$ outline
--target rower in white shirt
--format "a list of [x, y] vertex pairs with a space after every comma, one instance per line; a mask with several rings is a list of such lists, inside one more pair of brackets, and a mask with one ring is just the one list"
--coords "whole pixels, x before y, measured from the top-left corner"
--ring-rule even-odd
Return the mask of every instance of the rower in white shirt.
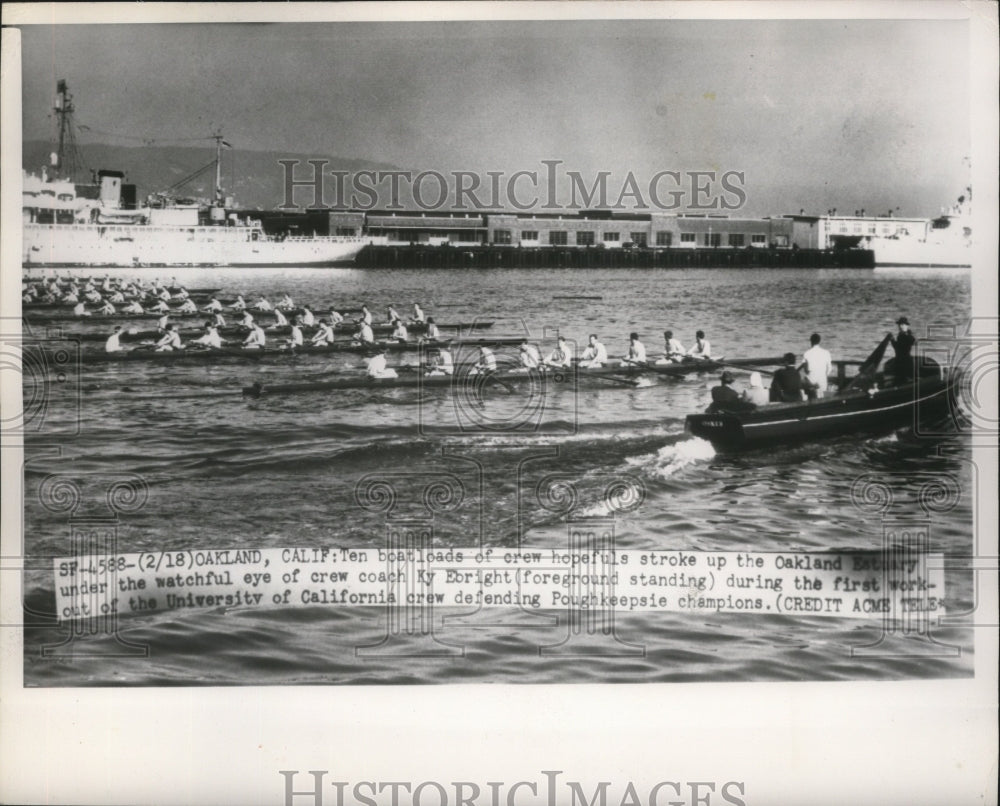
[[85, 303], [79, 302], [73, 307], [73, 315], [79, 317], [89, 316], [92, 314], [86, 310]]
[[334, 332], [332, 328], [325, 319], [321, 319], [317, 330], [310, 341], [313, 346], [327, 346], [333, 344], [334, 340]]
[[156, 305], [155, 305], [150, 308], [150, 312], [155, 313], [170, 313], [170, 308], [165, 301], [159, 300]]
[[446, 348], [432, 350], [429, 355], [429, 360], [427, 374], [431, 376], [452, 375], [454, 369], [452, 353]]
[[329, 315], [329, 320], [331, 325], [335, 326], [340, 324], [344, 322], [345, 320], [344, 316], [335, 310], [331, 308]]
[[698, 330], [696, 333], [696, 341], [692, 348], [687, 352], [687, 356], [700, 360], [711, 360], [711, 347], [709, 342], [705, 337], [704, 331]]
[[370, 310], [368, 308], [366, 304], [362, 304], [361, 309], [361, 315], [357, 322], [371, 325], [373, 321], [373, 317]]
[[105, 346], [105, 351], [109, 353], [120, 352], [122, 349], [120, 342], [122, 327], [118, 324], [106, 341]]
[[565, 337], [559, 335], [556, 347], [545, 360], [545, 365], [555, 368], [564, 368], [572, 366], [571, 354], [568, 346]]
[[275, 308], [273, 312], [275, 317], [275, 326], [277, 327], [288, 326], [288, 320], [279, 308]]
[[636, 365], [638, 364], [645, 365], [647, 360], [646, 350], [640, 339], [637, 332], [631, 332], [629, 336], [630, 343], [627, 355], [623, 358], [623, 363], [627, 365]]
[[391, 324], [398, 320], [402, 318], [398, 313], [393, 306], [389, 305], [387, 309], [387, 322]]
[[602, 367], [607, 363], [608, 359], [607, 351], [605, 347], [598, 339], [596, 334], [589, 335], [589, 345], [584, 351], [581, 357], [580, 366], [588, 368], [598, 368]]
[[242, 295], [238, 295], [236, 300], [231, 306], [232, 311], [244, 311], [247, 307], [246, 303]]
[[114, 315], [116, 311], [115, 307], [109, 301], [105, 301], [101, 308], [98, 309], [98, 313], [105, 315]]
[[480, 359], [473, 368], [471, 374], [475, 374], [496, 371], [497, 367], [496, 357], [491, 349], [484, 345], [480, 345]]
[[374, 343], [374, 334], [370, 324], [362, 322], [355, 336], [356, 340], [362, 343]]
[[426, 329], [424, 337], [427, 340], [437, 341], [441, 340], [440, 330], [434, 321], [433, 317], [428, 317], [426, 323]]
[[524, 369], [537, 369], [541, 362], [541, 357], [538, 348], [525, 339], [519, 346], [519, 359], [520, 367]]
[[676, 363], [682, 361], [686, 353], [685, 349], [679, 340], [675, 339], [672, 331], [668, 330], [664, 332], [664, 356], [655, 363], [659, 364]]
[[205, 334], [192, 342], [208, 348], [220, 349], [222, 346], [222, 341], [217, 329], [212, 321], [205, 322]]
[[270, 303], [265, 296], [260, 296], [252, 308], [260, 312], [269, 312], [274, 309]]
[[295, 307], [292, 299], [286, 292], [282, 297], [282, 299], [277, 303], [276, 308], [287, 310], [291, 310]]
[[194, 314], [198, 312], [198, 310], [194, 302], [187, 298], [177, 309], [177, 313], [182, 314]]
[[250, 310], [245, 310], [241, 319], [239, 323], [240, 326], [246, 328], [252, 328], [254, 325], [254, 319], [253, 315], [248, 311]]
[[412, 321], [418, 323], [425, 323], [425, 315], [422, 309], [419, 304], [415, 302], [413, 305], [413, 314]]
[[247, 349], [264, 349], [266, 342], [266, 337], [264, 331], [258, 324], [254, 323], [249, 334], [243, 342], [243, 347]]
[[173, 324], [168, 324], [163, 336], [157, 343], [155, 347], [156, 351], [170, 351], [183, 349], [183, 345], [179, 334], [174, 328]]
[[297, 320], [292, 323], [289, 338], [287, 343], [290, 348], [303, 347], [303, 334]]
[[137, 301], [132, 301], [124, 306], [122, 310], [123, 313], [134, 314], [141, 314], [145, 312], [141, 304]]
[[220, 312], [224, 309], [221, 303], [216, 297], [212, 297], [205, 307], [201, 310], [208, 313], [215, 313]]
[[217, 328], [222, 328], [226, 327], [226, 322], [224, 316], [221, 312], [216, 312], [214, 315], [214, 323]]
[[125, 304], [125, 298], [121, 291], [116, 291], [109, 296], [109, 301], [114, 304]]
[[367, 374], [369, 378], [379, 379], [380, 378], [395, 378], [399, 376], [394, 369], [388, 367], [385, 350], [383, 348], [367, 359]]
[[396, 319], [394, 323], [394, 328], [391, 334], [391, 338], [403, 342], [408, 341], [408, 333], [407, 329], [400, 319]]
[[300, 319], [302, 326], [311, 327], [315, 324], [315, 319], [314, 315], [307, 307], [303, 307], [302, 312], [300, 315]]

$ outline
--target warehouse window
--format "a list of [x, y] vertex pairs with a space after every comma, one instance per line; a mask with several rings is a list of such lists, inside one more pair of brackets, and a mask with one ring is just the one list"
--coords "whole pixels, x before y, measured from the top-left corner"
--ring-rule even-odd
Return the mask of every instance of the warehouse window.
[[356, 236], [357, 232], [356, 228], [352, 227], [336, 227], [336, 236]]
[[538, 231], [522, 231], [521, 236], [521, 241], [538, 241]]
[[681, 243], [688, 243], [692, 244], [696, 242], [696, 233], [681, 233], [680, 238]]
[[766, 245], [766, 235], [762, 234], [751, 234], [751, 245]]
[[580, 231], [576, 233], [576, 244], [582, 246], [593, 246], [595, 243], [595, 233], [591, 231]]
[[743, 247], [745, 244], [745, 234], [731, 233], [728, 238], [729, 245], [733, 247]]
[[658, 231], [656, 234], [656, 242], [657, 246], [663, 246], [668, 247], [672, 245], [672, 232], [668, 231]]
[[568, 241], [567, 232], [563, 231], [554, 230], [549, 232], [549, 243], [552, 245], [558, 245], [562, 246], [567, 245]]
[[493, 234], [493, 243], [500, 245], [511, 245], [511, 231], [507, 229], [496, 229]]
[[609, 243], [618, 242], [620, 239], [620, 233], [616, 232], [603, 232], [603, 238], [604, 242]]
[[631, 241], [638, 246], [643, 247], [647, 246], [647, 234], [644, 232], [631, 232], [630, 235]]
[[706, 246], [715, 247], [720, 246], [721, 242], [721, 233], [707, 233], [705, 241]]

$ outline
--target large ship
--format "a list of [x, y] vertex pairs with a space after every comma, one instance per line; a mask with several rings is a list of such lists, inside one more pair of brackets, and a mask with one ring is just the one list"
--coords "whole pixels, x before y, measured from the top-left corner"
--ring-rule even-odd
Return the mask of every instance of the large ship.
[[280, 236], [266, 233], [261, 222], [250, 214], [242, 215], [232, 210], [232, 198], [226, 198], [221, 187], [221, 153], [226, 144], [221, 135], [216, 135], [215, 197], [207, 202], [156, 194], [149, 196], [142, 205], [136, 203], [135, 185], [126, 184], [120, 171], [101, 170], [92, 184], [76, 184], [66, 166], [67, 153], [74, 151], [71, 96], [64, 80], [58, 81], [55, 111], [59, 124], [59, 144], [49, 166], [38, 175], [23, 172], [23, 266], [34, 267], [326, 266], [349, 263], [370, 240], [359, 235]]
[[911, 227], [887, 237], [868, 237], [864, 243], [865, 248], [873, 250], [876, 267], [937, 267], [950, 268], [971, 267], [972, 243], [971, 208], [971, 188], [967, 188], [967, 194], [960, 196], [954, 205], [938, 217], [924, 221], [922, 225]]

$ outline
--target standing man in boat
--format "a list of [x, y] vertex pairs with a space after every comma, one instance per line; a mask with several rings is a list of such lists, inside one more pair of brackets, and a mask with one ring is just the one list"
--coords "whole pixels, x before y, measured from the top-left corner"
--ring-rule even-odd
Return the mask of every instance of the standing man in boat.
[[112, 334], [107, 338], [105, 345], [105, 352], [110, 353], [122, 352], [122, 348], [120, 342], [120, 338], [122, 329], [122, 325], [116, 325], [113, 330]]
[[710, 343], [705, 337], [705, 332], [699, 329], [696, 333], [696, 341], [692, 348], [687, 352], [687, 356], [696, 360], [711, 360], [711, 347]]
[[580, 366], [591, 368], [601, 368], [608, 362], [608, 356], [606, 348], [598, 339], [597, 334], [590, 334], [589, 339], [589, 345], [584, 351], [581, 357]]
[[803, 398], [802, 378], [796, 366], [796, 357], [794, 353], [786, 353], [783, 358], [784, 367], [776, 371], [773, 375], [769, 393], [769, 402], [801, 402]]
[[644, 365], [648, 362], [645, 348], [640, 340], [637, 332], [631, 332], [629, 336], [629, 348], [627, 353], [623, 360], [623, 364], [628, 366], [637, 365]]
[[898, 382], [908, 382], [912, 380], [914, 375], [914, 363], [915, 359], [912, 353], [917, 340], [910, 330], [908, 318], [904, 315], [897, 319], [898, 332], [894, 335], [888, 334], [895, 353], [894, 359], [886, 363], [886, 371], [895, 376]]
[[832, 355], [825, 349], [820, 346], [821, 338], [820, 334], [814, 332], [810, 338], [811, 347], [803, 355], [803, 363], [799, 366], [799, 370], [804, 368], [806, 372], [806, 379], [803, 385], [809, 400], [822, 398], [827, 389], [828, 378], [832, 371]]

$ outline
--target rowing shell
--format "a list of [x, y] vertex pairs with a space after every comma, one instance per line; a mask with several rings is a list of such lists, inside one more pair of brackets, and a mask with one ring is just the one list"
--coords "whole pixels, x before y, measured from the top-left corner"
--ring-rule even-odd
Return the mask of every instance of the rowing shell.
[[225, 360], [231, 359], [264, 362], [276, 361], [305, 356], [321, 356], [341, 354], [362, 354], [376, 348], [391, 352], [416, 352], [422, 349], [448, 348], [453, 349], [468, 347], [509, 345], [521, 342], [523, 337], [495, 337], [478, 339], [463, 339], [416, 342], [380, 342], [366, 345], [348, 342], [336, 343], [324, 346], [304, 346], [293, 349], [285, 347], [269, 348], [251, 348], [235, 347], [211, 348], [191, 347], [179, 350], [160, 351], [140, 348], [128, 351], [113, 352], [87, 351], [81, 352], [78, 359], [81, 364], [105, 364], [137, 361], [171, 363], [175, 362]]
[[[365, 376], [342, 377], [329, 380], [283, 384], [267, 384], [255, 383], [242, 389], [243, 396], [254, 398], [324, 391], [378, 388], [450, 387], [462, 391], [483, 391], [517, 384], [532, 383], [557, 387], [576, 384], [580, 380], [599, 379], [631, 385], [640, 378], [651, 374], [675, 377], [717, 369], [723, 365], [709, 361], [691, 361], [674, 364], [635, 366], [608, 366], [597, 368], [576, 367], [521, 371], [500, 371], [478, 374], [473, 374], [462, 368], [454, 375], [421, 375], [417, 372], [406, 372], [394, 378], [372, 378]], [[725, 361], [726, 366], [781, 364], [779, 356]], [[400, 368], [401, 372], [414, 368]]]
[[[136, 331], [121, 331], [120, 341], [157, 341], [164, 333], [160, 330], [138, 330]], [[470, 331], [492, 328], [494, 322], [460, 323], [438, 326], [446, 330], [466, 329]], [[104, 341], [109, 337], [107, 331], [76, 333], [72, 338], [82, 341]], [[248, 328], [237, 325], [217, 328], [221, 337], [244, 335], [248, 334]], [[290, 335], [291, 325], [272, 325], [264, 328], [267, 336]], [[195, 339], [204, 334], [204, 328], [187, 328], [177, 331], [182, 339]], [[389, 326], [374, 326], [373, 333], [387, 335], [392, 331]], [[348, 327], [334, 327], [335, 331], [353, 334], [358, 328], [353, 324]], [[416, 336], [427, 331], [425, 326], [414, 326], [407, 329]], [[318, 326], [301, 326], [302, 333], [306, 335], [316, 332]]]

